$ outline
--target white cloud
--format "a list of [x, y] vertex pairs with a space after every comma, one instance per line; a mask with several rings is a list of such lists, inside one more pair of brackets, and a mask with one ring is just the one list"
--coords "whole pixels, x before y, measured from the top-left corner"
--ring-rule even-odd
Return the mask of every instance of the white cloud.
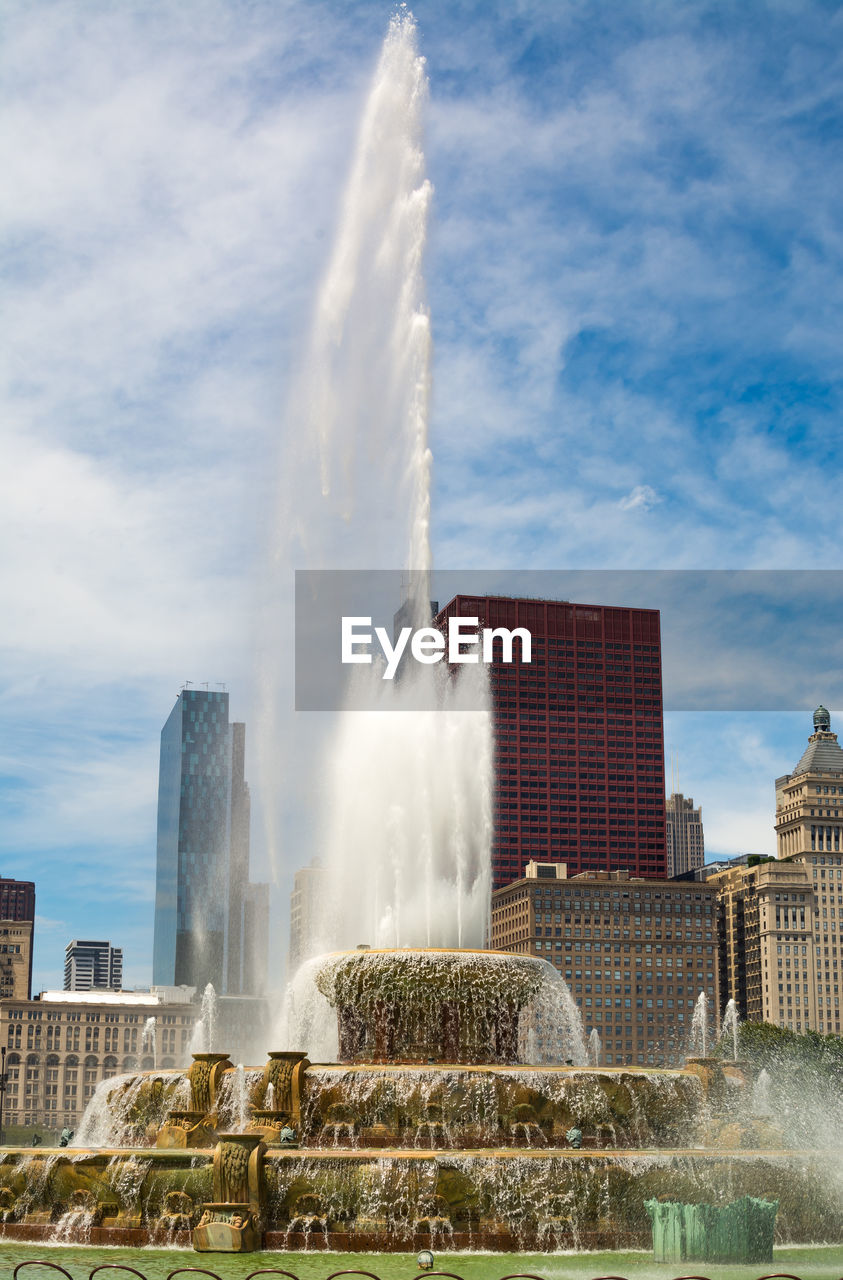
[[622, 499], [617, 504], [622, 511], [642, 510], [647, 512], [661, 500], [659, 495], [650, 485], [637, 485]]

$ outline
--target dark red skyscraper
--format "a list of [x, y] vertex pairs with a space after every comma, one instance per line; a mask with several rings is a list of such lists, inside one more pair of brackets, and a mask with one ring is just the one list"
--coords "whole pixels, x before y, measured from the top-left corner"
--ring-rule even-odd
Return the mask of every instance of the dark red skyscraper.
[[581, 605], [568, 602], [458, 595], [437, 615], [440, 625], [453, 615], [479, 617], [481, 627], [526, 627], [532, 635], [532, 663], [504, 664], [497, 655], [491, 669], [496, 749], [493, 885], [496, 889], [522, 876], [530, 859], [567, 863], [569, 876], [582, 871], [627, 869], [632, 876], [666, 877], [664, 747], [659, 614], [657, 610]]

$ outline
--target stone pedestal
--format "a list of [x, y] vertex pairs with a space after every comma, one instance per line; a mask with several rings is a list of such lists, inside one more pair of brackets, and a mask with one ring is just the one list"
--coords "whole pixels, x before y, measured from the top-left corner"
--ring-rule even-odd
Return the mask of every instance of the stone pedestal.
[[302, 1051], [273, 1051], [268, 1054], [268, 1060], [263, 1073], [263, 1090], [262, 1099], [266, 1097], [268, 1087], [272, 1085], [273, 1104], [271, 1110], [275, 1113], [285, 1113], [289, 1124], [297, 1130], [301, 1127], [301, 1100], [304, 1075], [309, 1065], [306, 1053]]
[[260, 1231], [256, 1225], [248, 1204], [217, 1202], [205, 1204], [199, 1224], [193, 1230], [192, 1237], [194, 1250], [201, 1252], [251, 1252], [259, 1250], [261, 1244]]
[[193, 1062], [188, 1073], [191, 1092], [191, 1110], [202, 1112], [206, 1114], [212, 1110], [224, 1073], [234, 1068], [227, 1053], [210, 1052], [192, 1054]]
[[214, 1201], [204, 1204], [201, 1218], [193, 1233], [193, 1244], [196, 1251], [250, 1252], [260, 1248], [263, 1225], [263, 1200], [264, 1196], [263, 1159], [266, 1148], [259, 1133], [221, 1134], [214, 1154], [213, 1169]]

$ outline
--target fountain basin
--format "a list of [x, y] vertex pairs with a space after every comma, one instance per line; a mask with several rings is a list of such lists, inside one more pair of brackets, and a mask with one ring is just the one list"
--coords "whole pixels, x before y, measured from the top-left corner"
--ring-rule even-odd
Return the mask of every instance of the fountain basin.
[[[502, 1149], [478, 1151], [268, 1151], [264, 1157], [262, 1243], [268, 1249], [328, 1248], [350, 1251], [404, 1251], [417, 1248], [510, 1250], [649, 1246], [650, 1229], [645, 1200], [674, 1198], [723, 1203], [749, 1193], [779, 1200], [777, 1239], [794, 1242], [843, 1238], [843, 1214], [831, 1163], [814, 1152], [659, 1150], [574, 1151]], [[0, 1233], [7, 1240], [53, 1240], [61, 1211], [81, 1189], [104, 1211], [83, 1238], [93, 1244], [189, 1243], [189, 1233], [162, 1225], [173, 1190], [178, 1190], [182, 1214], [190, 1202], [194, 1226], [212, 1195], [214, 1151], [77, 1151], [12, 1149], [6, 1156], [0, 1177], [16, 1202], [28, 1194], [29, 1217], [1, 1224]], [[113, 1213], [119, 1193], [120, 1217]]]
[[[495, 952], [363, 952], [335, 954], [318, 963], [317, 982], [336, 1008], [349, 1062], [313, 1065], [303, 1051], [273, 1052], [264, 1067], [234, 1067], [226, 1054], [198, 1054], [187, 1073], [152, 1072], [108, 1081], [95, 1094], [90, 1115], [114, 1126], [95, 1128], [105, 1150], [12, 1151], [0, 1167], [1, 1230], [14, 1239], [76, 1238], [103, 1243], [186, 1242], [187, 1228], [197, 1249], [330, 1248], [340, 1251], [483, 1248], [503, 1251], [646, 1246], [651, 1230], [646, 1201], [725, 1204], [748, 1194], [779, 1202], [778, 1238], [795, 1242], [843, 1238], [843, 1207], [835, 1153], [783, 1150], [780, 1132], [752, 1117], [745, 1076], [738, 1066], [712, 1058], [692, 1060], [684, 1070], [520, 1065], [516, 1059], [520, 1015], [527, 1010], [537, 1029], [552, 1027], [559, 1005], [531, 1001], [547, 978], [544, 962]], [[175, 1144], [178, 1127], [209, 1142], [184, 1149]], [[290, 1130], [271, 1147], [279, 1120], [288, 1118]], [[568, 1131], [582, 1134], [582, 1150], [568, 1145]], [[463, 1055], [461, 1062], [441, 1059], [448, 1046]]]
[[419, 949], [379, 950], [361, 949], [328, 955], [315, 972], [316, 987], [337, 1010], [340, 1062], [504, 1063], [517, 1061], [520, 1011], [539, 990], [547, 966], [536, 958], [489, 951]]

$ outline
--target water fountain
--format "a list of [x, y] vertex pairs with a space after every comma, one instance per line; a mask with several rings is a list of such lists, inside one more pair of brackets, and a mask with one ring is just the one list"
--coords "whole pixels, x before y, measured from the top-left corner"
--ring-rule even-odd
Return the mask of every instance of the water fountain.
[[[141, 1052], [145, 1059], [147, 1055], [152, 1059], [150, 1066], [154, 1069], [157, 1064], [156, 1033], [157, 1027], [157, 1021], [154, 1016], [150, 1016], [146, 1020], [142, 1029]], [[143, 1065], [147, 1065], [145, 1061]]]
[[647, 1202], [675, 1199], [724, 1204], [749, 1193], [779, 1202], [779, 1237], [796, 1241], [843, 1237], [843, 1206], [830, 1155], [788, 1146], [780, 1128], [751, 1114], [759, 1106], [741, 1068], [726, 1060], [693, 1060], [682, 1070], [530, 1064], [519, 1061], [523, 1027], [533, 1016], [550, 966], [536, 958], [492, 952], [362, 948], [325, 957], [314, 965], [316, 985], [335, 1018], [340, 1053], [335, 1063], [311, 1063], [303, 1051], [273, 1051], [262, 1068], [236, 1066], [223, 1052], [197, 1053], [188, 1072], [148, 1071], [104, 1082], [93, 1110], [103, 1123], [94, 1146], [89, 1124], [84, 1147], [53, 1151], [9, 1151], [0, 1169], [3, 1234], [13, 1239], [82, 1238], [96, 1244], [173, 1240], [211, 1249], [331, 1247], [340, 1250], [447, 1248], [529, 1249], [643, 1246], [651, 1238]]
[[739, 1014], [737, 1004], [731, 997], [727, 1003], [722, 1022], [721, 1035], [724, 1039], [731, 1038], [732, 1046], [732, 1055], [733, 1061], [737, 1062], [738, 1058], [739, 1024]]
[[[458, 685], [431, 675], [427, 713], [358, 713], [344, 720], [334, 760], [336, 825], [328, 834], [332, 881], [339, 886], [345, 917], [328, 919], [335, 949], [359, 942], [361, 928], [372, 947], [334, 951], [304, 968], [286, 1021], [288, 1049], [270, 1053], [262, 1066], [237, 1066], [215, 1044], [215, 993], [206, 989], [189, 1071], [147, 1070], [101, 1083], [71, 1150], [8, 1150], [0, 1167], [2, 1233], [13, 1240], [85, 1235], [93, 1244], [189, 1243], [201, 1249], [312, 1248], [407, 1250], [453, 1248], [526, 1249], [646, 1245], [651, 1237], [647, 1200], [734, 1198], [752, 1190], [779, 1201], [780, 1235], [793, 1241], [843, 1237], [842, 1203], [823, 1153], [789, 1148], [771, 1127], [769, 1142], [746, 1143], [740, 1101], [749, 1092], [739, 1065], [707, 1059], [706, 1008], [695, 1019], [702, 1059], [679, 1071], [600, 1067], [596, 1039], [588, 1057], [576, 1009], [559, 976], [541, 959], [481, 951], [488, 915], [491, 741], [488, 717], [460, 710]], [[430, 335], [421, 293], [420, 261], [429, 196], [417, 134], [424, 79], [411, 17], [402, 10], [392, 23], [369, 105], [336, 254], [320, 297], [311, 351], [312, 436], [319, 441], [321, 489], [331, 490], [333, 425], [350, 404], [333, 376], [338, 364], [358, 384], [358, 352], [342, 349], [347, 334], [371, 333], [367, 307], [354, 303], [358, 280], [375, 280], [391, 331], [371, 338], [379, 363], [364, 374], [390, 404], [384, 426], [402, 435], [400, 474], [412, 476], [409, 566], [424, 575], [429, 569], [429, 458], [426, 435]], [[384, 196], [384, 177], [368, 167], [383, 152], [401, 185]], [[415, 595], [419, 609], [430, 599], [424, 586]], [[356, 452], [349, 440], [338, 464]]]
[[195, 1022], [191, 1038], [190, 1049], [191, 1053], [212, 1051], [215, 1035], [217, 1008], [217, 996], [216, 991], [212, 983], [207, 983], [203, 993], [200, 1008], [200, 1016]]
[[708, 999], [705, 992], [701, 991], [696, 1001], [692, 1017], [690, 1036], [690, 1052], [698, 1056], [702, 1059], [706, 1059], [709, 1040], [708, 1015]]

